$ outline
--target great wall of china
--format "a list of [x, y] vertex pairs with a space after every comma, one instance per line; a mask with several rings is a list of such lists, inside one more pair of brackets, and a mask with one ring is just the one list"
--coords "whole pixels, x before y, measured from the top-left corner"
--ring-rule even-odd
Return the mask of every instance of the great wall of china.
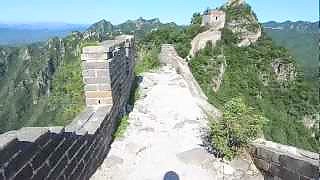
[[[109, 152], [112, 141], [112, 135], [115, 130], [118, 121], [126, 111], [126, 107], [134, 77], [133, 69], [135, 60], [134, 36], [121, 36], [113, 40], [106, 41], [97, 46], [84, 47], [82, 56], [83, 66], [83, 74], [85, 86], [87, 109], [76, 117], [73, 122], [65, 127], [26, 127], [16, 131], [11, 131], [0, 135], [0, 180], [19, 179], [23, 180], [28, 179], [89, 179], [103, 162]], [[318, 154], [300, 150], [296, 148], [265, 141], [258, 141], [251, 144], [250, 153], [253, 160], [256, 166], [262, 173], [266, 179], [297, 180], [316, 180], [319, 176], [319, 156]], [[194, 84], [194, 80], [187, 67], [187, 63], [181, 58], [177, 58], [173, 47], [169, 45], [162, 46], [168, 49], [161, 55], [169, 57], [162, 63], [167, 64], [172, 64], [187, 82], [190, 91], [197, 92], [201, 92], [196, 84]], [[202, 102], [205, 100], [202, 94], [195, 94], [199, 100], [199, 106], [208, 111], [212, 109]]]
[[112, 133], [114, 132], [117, 122], [126, 111], [126, 104], [128, 100], [134, 76], [133, 70], [135, 53], [134, 50], [134, 38], [131, 36], [122, 36], [112, 40], [103, 42], [100, 46], [84, 47], [82, 56], [83, 66], [83, 74], [85, 86], [87, 109], [76, 117], [73, 122], [65, 127], [28, 127], [15, 131], [11, 131], [0, 135], [0, 180], [18, 179], [20, 180], [33, 179], [37, 180], [48, 179], [89, 179], [103, 161], [109, 150], [112, 139]]

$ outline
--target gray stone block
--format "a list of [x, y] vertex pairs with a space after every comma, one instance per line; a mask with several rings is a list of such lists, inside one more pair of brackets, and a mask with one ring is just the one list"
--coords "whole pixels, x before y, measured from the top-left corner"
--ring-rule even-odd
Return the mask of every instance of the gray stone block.
[[295, 173], [296, 172], [289, 170], [291, 169], [287, 169], [282, 167], [281, 166], [280, 173], [279, 177], [284, 180], [300, 180], [300, 178], [299, 174]]
[[257, 168], [266, 172], [269, 172], [270, 168], [271, 165], [266, 161], [264, 159], [254, 158], [253, 160], [255, 165]]
[[81, 54], [81, 60], [84, 61], [93, 61], [98, 59], [105, 60], [103, 59], [107, 59], [109, 58], [107, 53], [102, 53], [98, 52], [100, 53], [91, 53]]
[[275, 151], [270, 150], [266, 148], [259, 148], [258, 146], [257, 151], [257, 156], [260, 158], [270, 162], [279, 163], [279, 159], [280, 153], [279, 153]]
[[17, 140], [17, 131], [10, 131], [5, 133], [4, 133], [0, 135], [0, 151], [7, 147], [8, 145], [16, 142]]
[[24, 127], [17, 131], [17, 136], [19, 141], [31, 142], [35, 142], [38, 138], [44, 135], [49, 132], [48, 128], [36, 127]]
[[84, 90], [87, 91], [98, 91], [99, 89], [97, 84], [87, 84], [86, 86], [85, 84]]
[[83, 54], [95, 54], [104, 53], [106, 52], [106, 48], [102, 46], [87, 46], [82, 49]]
[[84, 78], [84, 82], [87, 84], [108, 84], [110, 83], [110, 79], [106, 78], [102, 78], [98, 77], [99, 78]]
[[59, 164], [57, 164], [53, 167], [51, 167], [51, 170], [48, 176], [46, 177], [49, 179], [55, 180], [61, 173], [65, 168], [66, 170], [66, 167], [68, 163], [68, 158], [65, 156], [63, 156], [58, 163]]
[[81, 129], [84, 124], [92, 117], [94, 113], [94, 109], [90, 108], [87, 108], [87, 109], [80, 113], [70, 124], [66, 126], [65, 131], [66, 132], [75, 132], [80, 129]]
[[92, 77], [96, 77], [96, 71], [95, 70], [87, 69], [82, 72], [83, 77], [89, 77], [87, 78]]
[[21, 169], [13, 179], [19, 180], [23, 180], [31, 178], [33, 175], [33, 170], [29, 164], [26, 165], [26, 166]]
[[111, 88], [111, 84], [99, 84], [98, 87], [99, 90], [102, 91], [108, 91], [113, 90]]
[[110, 70], [104, 69], [100, 69], [96, 70], [97, 77], [103, 77], [110, 76], [109, 71]]
[[297, 173], [303, 176], [306, 176], [312, 178], [316, 178], [319, 174], [319, 167], [312, 164], [306, 161], [287, 156], [288, 155], [281, 155], [279, 159], [280, 159], [280, 162], [281, 166], [287, 169]]
[[85, 61], [87, 62], [83, 62], [83, 66], [85, 70], [96, 69], [109, 69], [109, 63], [107, 62], [95, 62]]

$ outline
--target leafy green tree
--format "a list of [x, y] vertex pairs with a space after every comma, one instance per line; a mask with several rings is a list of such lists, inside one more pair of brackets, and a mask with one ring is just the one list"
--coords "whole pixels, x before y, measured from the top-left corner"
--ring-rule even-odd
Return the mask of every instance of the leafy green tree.
[[200, 13], [194, 13], [191, 20], [191, 24], [193, 25], [197, 24], [201, 25], [202, 21], [202, 17]]

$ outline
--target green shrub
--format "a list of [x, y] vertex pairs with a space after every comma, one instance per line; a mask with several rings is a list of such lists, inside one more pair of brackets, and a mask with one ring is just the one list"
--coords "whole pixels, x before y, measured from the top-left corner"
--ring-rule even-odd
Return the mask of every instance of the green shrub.
[[154, 48], [150, 49], [144, 47], [140, 47], [138, 51], [138, 57], [137, 61], [135, 65], [135, 73], [138, 75], [144, 72], [146, 72], [157, 68], [160, 66], [159, 55], [160, 51], [158, 48]]
[[225, 104], [223, 111], [223, 118], [219, 121], [213, 121], [211, 124], [211, 130], [212, 146], [218, 150], [224, 158], [230, 159], [234, 157], [238, 153], [241, 148], [245, 148], [249, 142], [255, 139], [261, 132], [262, 128], [266, 121], [264, 117], [256, 113], [252, 108], [247, 106], [242, 98], [233, 98]]
[[129, 120], [129, 119], [128, 115], [125, 115], [120, 121], [116, 130], [113, 136], [115, 138], [123, 138], [125, 133], [125, 132], [130, 124], [128, 120]]

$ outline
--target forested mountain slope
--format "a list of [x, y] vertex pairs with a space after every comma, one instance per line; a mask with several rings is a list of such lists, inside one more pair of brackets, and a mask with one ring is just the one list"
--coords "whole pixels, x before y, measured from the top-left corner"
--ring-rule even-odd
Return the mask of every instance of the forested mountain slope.
[[[304, 71], [297, 64], [295, 59], [287, 49], [276, 44], [263, 30], [250, 6], [242, 1], [238, 3], [223, 6], [218, 9], [226, 12], [226, 19], [225, 26], [221, 31], [221, 40], [214, 45], [208, 42], [206, 47], [189, 60], [189, 65], [193, 74], [208, 97], [210, 102], [219, 108], [224, 112], [230, 113], [230, 109], [225, 107], [230, 106], [230, 101], [235, 104], [244, 102], [246, 106], [250, 107], [250, 117], [263, 116], [267, 121], [263, 128], [263, 134], [266, 139], [285, 144], [293, 145], [302, 148], [317, 151], [320, 143], [317, 141], [318, 123], [317, 112], [319, 112], [319, 106], [316, 81], [307, 82], [305, 79]], [[199, 33], [206, 31], [211, 28], [201, 26], [201, 13], [195, 13], [192, 18], [191, 25], [184, 29], [164, 28], [153, 32], [147, 35], [143, 42], [150, 45], [157, 46], [163, 43], [170, 43], [175, 44], [178, 52], [182, 57], [187, 57], [191, 47], [191, 40]], [[248, 36], [257, 37], [260, 33], [260, 38], [255, 42], [247, 41], [246, 46], [241, 43]], [[217, 88], [217, 79], [222, 81], [220, 86]], [[310, 125], [306, 122], [312, 122]], [[232, 2], [239, 2], [235, 0]]]
[[272, 39], [277, 43], [275, 44], [283, 46], [289, 49], [290, 53], [294, 56], [298, 63], [304, 70], [307, 79], [311, 80], [315, 80], [317, 77], [318, 67], [317, 69], [318, 63], [318, 56], [319, 52], [318, 41], [320, 35], [319, 26], [318, 28], [319, 22], [313, 22], [315, 23], [300, 21], [295, 22], [287, 21], [282, 23], [275, 22], [271, 22], [263, 23], [264, 29], [268, 36], [272, 37]]
[[178, 28], [176, 24], [162, 24], [157, 19], [147, 20], [141, 18], [135, 21], [129, 21], [123, 24], [115, 26], [108, 22], [103, 20], [90, 26], [86, 32], [74, 32], [64, 38], [52, 38], [45, 42], [36, 43], [17, 47], [0, 46], [0, 133], [26, 126], [47, 126], [64, 125], [71, 121], [75, 115], [79, 113], [84, 107], [84, 96], [81, 72], [80, 61], [81, 48], [86, 44], [95, 44], [99, 41], [112, 38], [116, 35], [123, 33], [135, 34], [139, 37], [144, 36], [144, 34], [161, 26], [171, 26]]

